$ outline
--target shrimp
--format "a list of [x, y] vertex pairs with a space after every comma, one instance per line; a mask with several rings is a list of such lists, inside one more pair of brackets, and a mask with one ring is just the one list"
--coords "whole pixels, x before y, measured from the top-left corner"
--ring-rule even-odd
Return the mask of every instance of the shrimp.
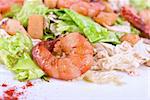
[[[102, 3], [98, 2], [91, 2], [90, 4], [90, 8], [88, 10], [88, 15], [89, 17], [93, 17], [97, 16], [99, 12], [104, 10], [105, 8], [105, 7]], [[91, 8], [92, 8], [92, 9], [91, 10]]]
[[140, 34], [144, 37], [150, 38], [150, 24], [146, 24], [141, 18], [141, 17], [136, 14], [130, 7], [122, 7], [121, 11], [121, 15], [127, 20], [131, 23], [134, 25], [132, 26], [134, 26], [143, 32], [145, 33]]
[[0, 13], [4, 13], [10, 10], [10, 4], [8, 0], [4, 1], [6, 0], [0, 0]]
[[23, 5], [24, 0], [0, 0], [0, 13], [5, 13], [9, 11], [10, 11], [12, 5], [15, 4]]
[[87, 16], [88, 14], [88, 10], [90, 7], [89, 3], [88, 2], [84, 2], [82, 1], [77, 3], [76, 3], [72, 5], [71, 5], [70, 9], [71, 9], [79, 13], [80, 14]]
[[56, 40], [50, 41], [45, 41], [41, 42], [34, 47], [33, 46], [32, 53], [33, 58], [45, 73], [50, 76], [54, 78], [65, 80], [70, 80], [76, 78], [80, 76], [84, 73], [90, 69], [93, 64], [94, 61], [93, 56], [93, 46], [87, 41], [85, 37], [78, 33], [71, 33], [67, 35]]
[[75, 3], [79, 2], [81, 0], [57, 0], [57, 8], [68, 8]]

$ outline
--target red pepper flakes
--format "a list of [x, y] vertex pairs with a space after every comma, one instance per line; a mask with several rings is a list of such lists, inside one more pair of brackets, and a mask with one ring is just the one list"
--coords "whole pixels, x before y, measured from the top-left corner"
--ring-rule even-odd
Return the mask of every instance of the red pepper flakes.
[[4, 83], [0, 86], [5, 87], [9, 86], [8, 85]]
[[34, 85], [29, 81], [28, 81], [26, 85], [26, 87], [30, 87]]
[[[29, 80], [26, 84], [21, 87], [17, 87], [15, 86], [8, 89], [4, 91], [3, 95], [4, 96], [0, 97], [0, 100], [18, 100], [20, 96], [22, 96], [26, 91], [25, 90], [29, 87], [33, 86], [33, 85]], [[9, 85], [5, 84], [0, 85], [3, 87], [7, 87]], [[21, 91], [17, 91], [17, 89], [20, 89], [18, 88], [23, 89]]]
[[26, 86], [23, 86], [20, 88], [25, 89], [26, 89]]
[[14, 88], [10, 89], [3, 92], [9, 96], [13, 96], [14, 92], [15, 94], [15, 89]]
[[7, 89], [9, 90], [4, 91], [3, 98], [4, 96], [4, 100], [18, 100], [19, 95], [15, 95], [17, 94], [16, 88], [12, 87], [14, 88]]

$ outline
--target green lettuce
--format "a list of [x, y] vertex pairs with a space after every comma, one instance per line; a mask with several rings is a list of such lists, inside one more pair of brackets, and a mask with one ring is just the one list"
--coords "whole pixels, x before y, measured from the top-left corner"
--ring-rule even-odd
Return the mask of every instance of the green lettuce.
[[49, 39], [53, 39], [57, 36], [61, 34], [64, 34], [68, 32], [70, 33], [73, 32], [82, 32], [80, 29], [74, 22], [69, 15], [64, 12], [64, 10], [53, 9], [53, 10], [51, 9], [49, 14], [46, 18], [46, 28], [44, 30], [44, 34], [43, 39], [45, 40]]
[[67, 21], [58, 21], [56, 24], [56, 31], [61, 33], [70, 32], [80, 32], [80, 30], [74, 23], [70, 21], [71, 22]]
[[15, 18], [21, 22], [24, 27], [27, 27], [28, 23], [28, 20], [29, 16], [33, 15], [34, 14], [43, 15], [44, 17], [49, 10], [45, 5], [44, 7], [44, 3], [43, 5], [42, 0], [26, 0], [21, 10], [15, 17]]
[[116, 43], [120, 43], [120, 42], [115, 32], [111, 32], [109, 31], [105, 28], [101, 26], [89, 18], [81, 15], [73, 11], [67, 9], [63, 10], [69, 15], [74, 22], [80, 29], [85, 36], [89, 39], [89, 41], [93, 43], [98, 41], [103, 42], [109, 42]]
[[26, 35], [25, 34], [17, 33], [16, 35], [5, 38], [0, 38], [0, 61], [1, 63], [6, 65], [8, 69], [12, 71], [16, 74], [16, 78], [21, 81], [34, 79], [42, 77], [44, 74], [42, 70], [37, 66], [34, 63], [29, 55], [30, 55], [32, 47], [32, 42], [30, 38]]
[[120, 43], [120, 42], [117, 35], [118, 33], [113, 32], [109, 31], [105, 28], [101, 26], [92, 20], [91, 18], [83, 16], [71, 10], [67, 9], [59, 9], [61, 10], [55, 9], [51, 9], [47, 18], [46, 18], [48, 25], [46, 29], [45, 28], [46, 32], [44, 33], [49, 34], [49, 35], [46, 35], [46, 37], [50, 35], [50, 36], [51, 37], [52, 35], [50, 34], [54, 34], [54, 36], [55, 36], [69, 32], [79, 32], [84, 35], [88, 38], [90, 42], [94, 43], [99, 41], [102, 42], [110, 42], [115, 44]]
[[12, 69], [16, 74], [16, 78], [19, 80], [30, 80], [42, 77], [44, 74], [44, 72], [40, 69], [39, 68], [33, 61], [28, 53], [22, 53], [24, 54], [20, 57], [18, 61]]

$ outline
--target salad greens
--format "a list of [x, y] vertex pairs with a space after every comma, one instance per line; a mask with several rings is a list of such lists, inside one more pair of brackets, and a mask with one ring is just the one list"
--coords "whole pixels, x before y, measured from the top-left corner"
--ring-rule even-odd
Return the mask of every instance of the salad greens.
[[65, 34], [67, 31], [68, 33], [75, 32], [82, 32], [80, 29], [74, 22], [64, 11], [65, 10], [61, 10], [53, 9], [55, 10], [50, 10], [50, 14], [46, 17], [46, 27], [44, 31], [44, 36], [43, 38], [44, 40], [49, 39], [53, 39], [57, 36], [61, 34]]
[[16, 78], [19, 80], [30, 80], [42, 77], [44, 74], [45, 73], [41, 70], [39, 68], [33, 61], [28, 53], [24, 52], [26, 53], [22, 53], [24, 54], [21, 56], [16, 64], [12, 70], [16, 73]]
[[73, 11], [66, 9], [65, 10], [65, 11], [72, 19], [78, 26], [83, 32], [85, 36], [89, 39], [90, 42], [95, 42], [99, 41], [103, 42], [107, 42], [120, 43], [119, 39], [118, 38], [115, 34], [115, 33], [109, 31], [105, 28], [101, 26], [95, 22], [93, 21], [89, 18], [81, 15]]
[[0, 61], [1, 63], [6, 65], [8, 69], [12, 71], [16, 74], [16, 78], [21, 81], [34, 79], [42, 77], [44, 74], [44, 73], [32, 60], [30, 56], [29, 57], [32, 47], [32, 42], [30, 38], [26, 35], [21, 33], [17, 33], [16, 35], [8, 37], [9, 38], [0, 38]]
[[[50, 33], [56, 34], [55, 35], [55, 36], [68, 32], [79, 32], [83, 34], [88, 38], [90, 42], [94, 43], [99, 41], [102, 42], [111, 42], [117, 44], [115, 43], [120, 43], [120, 42], [115, 32], [111, 32], [106, 29], [90, 19], [90, 18], [83, 16], [73, 11], [68, 9], [59, 10], [53, 9], [55, 10], [50, 10], [51, 13], [52, 11], [54, 15], [50, 15], [49, 21], [50, 20], [53, 22], [49, 22], [48, 21], [49, 25], [47, 29], [50, 29]], [[50, 17], [54, 16], [53, 17], [53, 18]]]
[[23, 25], [25, 27], [27, 27], [28, 23], [28, 17], [34, 14], [37, 14], [45, 16], [45, 15], [49, 10], [47, 7], [46, 8], [42, 2], [42, 0], [26, 0], [20, 12], [16, 14], [15, 18], [20, 21]]
[[67, 21], [69, 22], [65, 21], [58, 21], [57, 26], [56, 25], [57, 29], [56, 30], [61, 33], [68, 32], [80, 32], [80, 30], [74, 23], [74, 22], [69, 21], [71, 22]]

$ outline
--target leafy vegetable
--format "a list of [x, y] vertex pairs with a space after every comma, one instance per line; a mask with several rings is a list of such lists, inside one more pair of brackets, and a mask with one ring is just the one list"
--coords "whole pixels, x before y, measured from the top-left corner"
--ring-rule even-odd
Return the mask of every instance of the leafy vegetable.
[[80, 32], [80, 30], [74, 23], [70, 21], [71, 22], [67, 21], [69, 22], [65, 21], [58, 21], [57, 24], [56, 28], [57, 26], [56, 31], [61, 33], [68, 32]]
[[16, 78], [19, 80], [30, 80], [42, 77], [44, 75], [43, 71], [39, 69], [39, 68], [32, 60], [28, 53], [23, 53], [23, 54], [19, 59], [17, 63], [13, 68], [12, 70], [16, 73]]
[[70, 17], [70, 16], [65, 13], [64, 10], [60, 10], [54, 9], [55, 10], [50, 10], [50, 14], [46, 17], [46, 28], [44, 30], [44, 40], [47, 39], [52, 39], [61, 34], [63, 34], [67, 32], [81, 32], [80, 28], [78, 27]]
[[49, 34], [45, 33], [43, 37], [43, 40], [55, 39], [55, 38], [54, 34]]
[[79, 32], [85, 35], [89, 40], [89, 41], [93, 43], [98, 41], [103, 42], [111, 42], [116, 44], [120, 42], [118, 38], [118, 37], [115, 32], [111, 32], [109, 31], [105, 28], [101, 26], [89, 18], [81, 15], [71, 10], [67, 9], [60, 9], [62, 10], [55, 9], [51, 9], [48, 16], [46, 18], [47, 25], [46, 26], [45, 32], [47, 36], [46, 37], [50, 35], [51, 38], [51, 34], [54, 34], [54, 36], [59, 36], [57, 35], [63, 34], [67, 32]]
[[101, 26], [95, 22], [93, 21], [89, 18], [76, 13], [76, 12], [66, 9], [65, 10], [65, 11], [72, 19], [80, 29], [80, 31], [81, 29], [83, 34], [84, 32], [84, 35], [88, 38], [90, 42], [95, 42], [99, 41], [103, 42], [107, 42], [120, 43], [120, 42], [116, 34], [107, 30], [107, 29]]
[[0, 38], [0, 59], [1, 63], [6, 65], [8, 69], [16, 73], [16, 77], [17, 79], [22, 81], [23, 80], [28, 80], [38, 78], [43, 76], [44, 74], [41, 70], [41, 69], [36, 66], [29, 55], [30, 55], [30, 52], [32, 48], [32, 44], [31, 40], [27, 35], [19, 33], [16, 34], [16, 35], [8, 37], [9, 38]]
[[45, 16], [48, 11], [49, 11], [48, 8], [43, 5], [42, 0], [26, 0], [21, 10], [16, 16], [15, 18], [20, 21], [23, 25], [25, 27], [27, 27], [29, 15], [30, 16], [34, 14], [37, 14]]

